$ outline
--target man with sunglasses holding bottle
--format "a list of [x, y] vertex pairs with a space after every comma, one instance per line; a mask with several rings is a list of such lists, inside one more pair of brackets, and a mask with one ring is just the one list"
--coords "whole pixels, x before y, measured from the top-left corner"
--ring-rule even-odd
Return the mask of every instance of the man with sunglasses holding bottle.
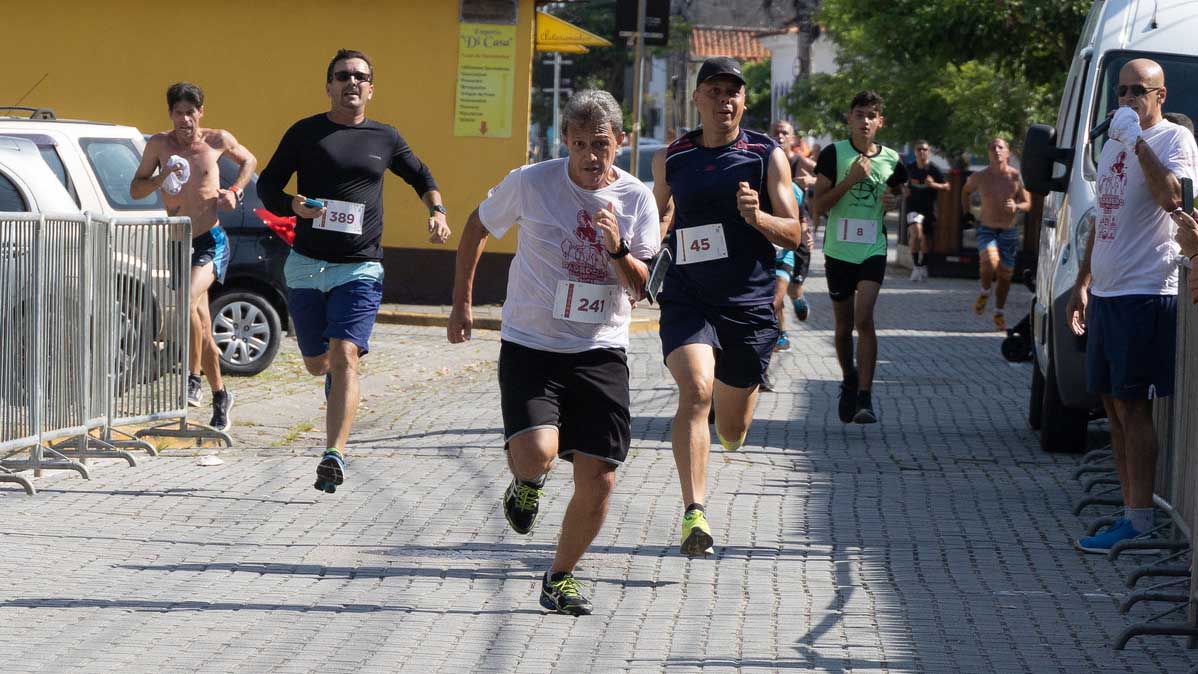
[[1067, 312], [1074, 335], [1086, 335], [1087, 389], [1100, 396], [1109, 419], [1111, 438], [1125, 508], [1123, 517], [1098, 534], [1079, 539], [1074, 546], [1085, 552], [1107, 554], [1117, 542], [1139, 536], [1153, 528], [1157, 441], [1153, 423], [1153, 399], [1171, 395], [1173, 386], [1178, 282], [1176, 228], [1170, 214], [1181, 209], [1181, 178], [1198, 179], [1198, 148], [1191, 132], [1162, 118], [1162, 107], [1166, 98], [1165, 77], [1160, 65], [1148, 59], [1133, 59], [1120, 70], [1116, 92], [1119, 107], [1112, 118], [1098, 164], [1093, 222]]
[[[324, 376], [327, 406], [326, 449], [318, 466], [315, 488], [332, 494], [344, 479], [344, 452], [358, 403], [358, 360], [369, 351], [369, 339], [382, 297], [383, 177], [388, 169], [409, 183], [427, 207], [430, 242], [444, 244], [450, 235], [444, 206], [430, 170], [416, 156], [394, 127], [366, 118], [366, 106], [374, 94], [373, 68], [369, 58], [361, 52], [342, 49], [331, 59], [326, 74], [326, 92], [331, 102], [330, 111], [299, 120], [287, 131], [258, 181], [258, 194], [267, 209], [279, 216], [297, 216], [295, 241], [285, 266], [289, 309], [306, 369], [313, 375]], [[297, 195], [283, 192], [293, 174], [297, 175]]]

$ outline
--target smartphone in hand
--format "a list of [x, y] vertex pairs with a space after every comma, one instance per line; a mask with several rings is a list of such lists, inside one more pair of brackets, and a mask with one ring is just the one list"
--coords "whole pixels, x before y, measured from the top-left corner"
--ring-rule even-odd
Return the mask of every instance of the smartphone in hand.
[[304, 205], [310, 208], [325, 208], [325, 202], [316, 199], [310, 198], [305, 198]]
[[1180, 178], [1181, 190], [1181, 198], [1182, 200], [1181, 207], [1184, 213], [1188, 215], [1192, 215], [1194, 207], [1194, 194], [1193, 181], [1189, 178]]

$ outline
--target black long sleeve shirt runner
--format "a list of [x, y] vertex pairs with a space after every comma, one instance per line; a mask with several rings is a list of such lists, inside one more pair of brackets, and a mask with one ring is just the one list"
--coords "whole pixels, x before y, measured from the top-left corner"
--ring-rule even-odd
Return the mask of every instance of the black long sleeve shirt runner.
[[298, 121], [286, 132], [273, 156], [261, 173], [257, 185], [258, 195], [267, 209], [279, 216], [296, 215], [292, 208], [293, 195], [283, 192], [293, 173], [297, 175], [298, 192], [309, 198], [360, 203], [365, 205], [361, 235], [312, 228], [312, 220], [297, 216], [294, 250], [306, 256], [330, 262], [353, 262], [382, 259], [383, 202], [383, 176], [388, 169], [405, 180], [420, 196], [437, 188], [431, 172], [416, 156], [395, 128], [369, 119], [355, 126], [338, 125], [322, 113]]

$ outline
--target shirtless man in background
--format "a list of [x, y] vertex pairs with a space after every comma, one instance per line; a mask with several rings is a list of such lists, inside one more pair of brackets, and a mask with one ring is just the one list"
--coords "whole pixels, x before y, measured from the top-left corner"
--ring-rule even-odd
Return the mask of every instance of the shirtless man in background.
[[[130, 195], [139, 200], [160, 189], [169, 216], [190, 217], [192, 228], [191, 294], [188, 405], [199, 406], [201, 399], [201, 371], [206, 375], [213, 393], [213, 415], [209, 425], [223, 431], [230, 427], [229, 411], [234, 400], [224, 386], [220, 369], [219, 350], [214, 338], [208, 300], [208, 290], [214, 281], [223, 281], [230, 255], [227, 237], [219, 225], [218, 210], [234, 210], [244, 197], [243, 190], [250, 180], [257, 164], [256, 158], [226, 130], [200, 128], [200, 121], [204, 114], [202, 89], [193, 84], [179, 81], [167, 90], [167, 102], [173, 130], [154, 134], [147, 142], [140, 165], [130, 186]], [[228, 190], [220, 188], [218, 160], [225, 153], [240, 166], [239, 174]]]
[[975, 190], [981, 195], [981, 220], [977, 227], [977, 243], [979, 255], [981, 291], [974, 305], [974, 312], [979, 315], [984, 313], [989, 297], [992, 284], [997, 276], [994, 320], [995, 330], [1006, 331], [1004, 309], [1011, 282], [1019, 244], [1019, 232], [1014, 228], [1017, 213], [1029, 211], [1031, 204], [1030, 193], [1024, 188], [1019, 170], [1007, 165], [1010, 152], [1008, 142], [1003, 137], [995, 137], [988, 143], [989, 166], [971, 175], [964, 184], [962, 199], [966, 204]]

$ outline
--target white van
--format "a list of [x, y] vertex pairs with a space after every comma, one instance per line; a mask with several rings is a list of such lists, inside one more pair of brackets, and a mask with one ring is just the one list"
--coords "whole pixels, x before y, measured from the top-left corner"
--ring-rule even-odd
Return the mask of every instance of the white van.
[[1042, 449], [1049, 451], [1081, 452], [1085, 447], [1087, 421], [1101, 412], [1101, 400], [1087, 392], [1084, 359], [1085, 341], [1070, 332], [1065, 310], [1094, 220], [1096, 165], [1106, 136], [1091, 137], [1091, 132], [1118, 103], [1114, 90], [1121, 67], [1133, 58], [1148, 57], [1162, 64], [1168, 93], [1163, 110], [1198, 118], [1198, 2], [1193, 0], [1096, 0], [1085, 23], [1066, 82], [1055, 126], [1034, 125], [1028, 130], [1024, 145], [1022, 177], [1030, 192], [1045, 194], [1033, 309], [1034, 359], [1029, 412], [1030, 426], [1040, 431]]

